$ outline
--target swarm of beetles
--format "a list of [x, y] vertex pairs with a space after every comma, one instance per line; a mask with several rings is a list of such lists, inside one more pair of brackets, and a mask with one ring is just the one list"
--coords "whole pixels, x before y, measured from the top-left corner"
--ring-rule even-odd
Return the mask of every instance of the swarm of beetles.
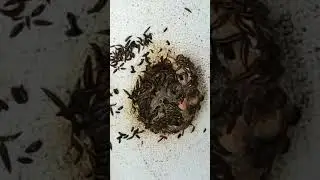
[[[109, 111], [110, 107], [109, 102], [109, 85], [108, 83], [109, 73], [107, 69], [109, 59], [108, 52], [104, 52], [97, 43], [90, 43], [94, 53], [94, 56], [89, 55], [86, 57], [84, 65], [83, 76], [79, 78], [69, 98], [69, 102], [65, 103], [53, 92], [46, 88], [42, 88], [43, 91], [59, 109], [56, 115], [62, 117], [70, 122], [72, 130], [72, 133], [70, 134], [71, 148], [75, 148], [79, 152], [77, 157], [74, 161], [75, 165], [80, 161], [85, 152], [90, 156], [90, 160], [93, 167], [93, 172], [89, 175], [102, 180], [108, 176], [108, 169], [104, 169], [108, 166], [109, 161], [106, 159], [111, 148], [111, 144], [108, 137], [109, 133]], [[84, 142], [89, 138], [89, 144]]]
[[[12, 172], [12, 160], [10, 156], [8, 148], [6, 144], [6, 143], [11, 142], [15, 140], [20, 137], [23, 133], [24, 132], [20, 131], [19, 132], [9, 135], [1, 135], [0, 138], [0, 156], [3, 163], [7, 171], [10, 173]], [[17, 85], [19, 86], [15, 86], [11, 87], [11, 94], [14, 100], [17, 104], [26, 104], [28, 101], [28, 94], [26, 90], [23, 85]], [[40, 150], [43, 144], [42, 139], [41, 141], [40, 139], [33, 142], [29, 145], [27, 147], [24, 151], [24, 153], [29, 154], [35, 153], [36, 152]], [[27, 156], [19, 156], [16, 161], [22, 164], [29, 164], [33, 163], [33, 159]], [[6, 111], [10, 110], [8, 105], [4, 100], [0, 99], [0, 112], [2, 111]]]
[[[9, 0], [4, 3], [2, 8], [0, 8], [0, 14], [4, 16], [9, 17], [15, 24], [11, 30], [9, 34], [9, 38], [14, 38], [20, 34], [26, 27], [30, 30], [32, 26], [41, 27], [50, 26], [54, 24], [53, 22], [44, 18], [38, 17], [43, 14], [47, 8], [51, 4], [51, 0], [46, 0], [46, 2], [41, 3], [32, 10], [30, 14], [25, 14], [24, 12], [30, 0]], [[69, 25], [69, 29], [65, 30], [65, 35], [68, 37], [74, 37], [79, 36], [83, 34], [83, 30], [79, 27], [78, 23], [78, 19], [75, 14], [71, 12], [66, 12], [66, 18]], [[86, 11], [88, 15], [100, 12], [104, 8], [108, 1], [106, 0], [98, 0], [91, 8]]]
[[[111, 46], [110, 66], [114, 69], [110, 71], [114, 73], [127, 70], [131, 73], [136, 73], [135, 67], [132, 64], [129, 69], [125, 66], [127, 62], [136, 59], [137, 55], [142, 54], [141, 60], [140, 58], [135, 66], [140, 66], [145, 65], [146, 70], [142, 71], [144, 75], [140, 76], [133, 91], [123, 89], [124, 92], [130, 100], [132, 100], [133, 105], [132, 107], [139, 115], [138, 119], [145, 124], [145, 128], [150, 130], [155, 133], [160, 133], [164, 134], [171, 133], [178, 133], [177, 138], [183, 136], [185, 128], [191, 126], [192, 128], [191, 133], [196, 129], [191, 123], [196, 113], [200, 107], [199, 103], [203, 100], [203, 97], [197, 88], [198, 80], [194, 66], [189, 59], [180, 54], [175, 58], [165, 57], [161, 56], [160, 61], [151, 60], [149, 55], [156, 50], [148, 48], [151, 43], [152, 45], [153, 34], [149, 32], [150, 28], [149, 26], [144, 32], [141, 37], [128, 36], [125, 40], [125, 45], [119, 44]], [[141, 138], [135, 133], [141, 133], [142, 131], [132, 129], [133, 133], [131, 136], [126, 133], [120, 132], [117, 138], [120, 144], [121, 139], [131, 139], [134, 137]], [[167, 91], [174, 91], [175, 95], [166, 95], [162, 94], [160, 99], [155, 96], [162, 87], [167, 88]], [[117, 103], [111, 103], [110, 110], [112, 116], [115, 113], [120, 113], [119, 109], [117, 109]], [[158, 117], [156, 114], [161, 112], [161, 107], [165, 109], [168, 107], [165, 113], [167, 118]], [[158, 108], [152, 109], [149, 113], [147, 108], [148, 104], [155, 104]], [[181, 107], [184, 101], [184, 105], [190, 103], [188, 109], [179, 109], [179, 101]], [[119, 94], [118, 88], [109, 94]], [[158, 142], [168, 137], [161, 135]], [[163, 98], [163, 102], [152, 102], [155, 100], [157, 101]], [[167, 32], [168, 28], [167, 27], [163, 29], [163, 33]], [[166, 44], [170, 47], [170, 43], [167, 39]], [[173, 87], [182, 89], [178, 91]], [[167, 85], [161, 84], [162, 82], [167, 83]], [[196, 103], [192, 105], [191, 101]], [[120, 105], [121, 110], [124, 107]], [[174, 62], [169, 63], [170, 60]], [[158, 51], [161, 52], [162, 48]]]
[[175, 58], [163, 58], [158, 62], [153, 65], [147, 65], [145, 72], [138, 80], [131, 94], [131, 99], [133, 104], [139, 115], [138, 119], [145, 124], [145, 128], [150, 130], [155, 133], [177, 133], [185, 129], [190, 126], [196, 114], [200, 108], [200, 104], [204, 97], [198, 89], [198, 76], [194, 65], [190, 60], [190, 59], [182, 55], [179, 55]]

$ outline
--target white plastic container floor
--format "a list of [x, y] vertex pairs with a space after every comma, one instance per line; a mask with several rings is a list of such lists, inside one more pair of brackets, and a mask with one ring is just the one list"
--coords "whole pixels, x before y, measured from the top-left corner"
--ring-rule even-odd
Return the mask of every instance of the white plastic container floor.
[[[129, 141], [124, 140], [119, 144], [116, 139], [119, 131], [130, 134], [130, 130], [132, 126], [136, 126], [142, 129], [143, 125], [139, 124], [136, 119], [129, 114], [129, 103], [124, 93], [120, 91], [120, 96], [111, 99], [111, 103], [125, 104], [124, 113], [116, 114], [111, 120], [111, 140], [113, 147], [111, 154], [111, 180], [135, 180], [139, 179], [144, 180], [205, 180], [210, 179], [210, 121], [209, 94], [207, 94], [202, 106], [202, 109], [194, 124], [196, 127], [194, 132], [190, 134], [191, 127], [185, 130], [184, 136], [177, 140], [177, 135], [169, 136], [167, 140], [164, 140], [158, 143], [159, 136], [147, 131], [141, 135], [141, 139], [135, 138]], [[130, 35], [137, 36], [141, 36], [146, 29], [150, 26], [150, 31], [153, 35], [154, 44], [160, 44], [168, 39], [176, 54], [180, 53], [191, 58], [196, 66], [200, 66], [206, 86], [204, 91], [209, 92], [210, 36], [210, 4], [209, 0], [194, 1], [190, 0], [178, 1], [150, 0], [111, 0], [111, 20], [110, 24], [111, 42], [111, 46], [119, 43], [123, 44], [126, 37]], [[138, 75], [133, 76], [128, 72], [121, 72], [113, 74], [111, 68], [111, 88], [125, 89], [131, 90]], [[131, 62], [135, 65], [139, 63], [140, 59]], [[190, 9], [192, 13], [188, 12], [185, 8]], [[167, 27], [169, 29], [165, 32], [162, 31]], [[130, 69], [130, 64], [125, 66]], [[205, 127], [207, 131], [203, 133]]]

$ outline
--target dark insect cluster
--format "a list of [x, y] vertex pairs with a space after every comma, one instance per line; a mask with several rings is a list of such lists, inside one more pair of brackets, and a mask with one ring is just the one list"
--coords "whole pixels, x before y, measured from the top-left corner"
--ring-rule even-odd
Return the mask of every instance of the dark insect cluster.
[[[143, 34], [143, 37], [139, 37], [135, 40], [132, 39], [132, 36], [128, 36], [125, 41], [126, 42], [125, 46], [120, 44], [111, 46], [110, 65], [113, 69], [114, 67], [113, 73], [115, 73], [120, 70], [126, 70], [126, 67], [124, 67], [125, 63], [129, 61], [130, 61], [136, 57], [136, 53], [140, 53], [140, 51], [149, 46], [152, 42], [152, 33], [148, 33], [150, 27], [148, 27]], [[149, 63], [148, 51], [143, 57], [138, 65], [142, 65], [144, 61], [145, 62]], [[136, 71], [131, 70], [134, 72]]]
[[[158, 53], [162, 52], [163, 47], [156, 51], [153, 49], [148, 49], [148, 45], [152, 44], [153, 35], [150, 31], [150, 26], [144, 32], [142, 37], [133, 38], [130, 34], [125, 40], [125, 45], [120, 44], [112, 46], [110, 66], [114, 68], [113, 73], [115, 73], [119, 70], [126, 70], [125, 63], [134, 59], [139, 61], [135, 66], [145, 66], [146, 70], [142, 71], [142, 75], [138, 75], [138, 79], [135, 88], [130, 92], [124, 88], [123, 91], [132, 102], [134, 112], [138, 112], [140, 121], [144, 122], [145, 128], [150, 130], [155, 133], [179, 133], [178, 138], [183, 136], [185, 127], [192, 126], [191, 134], [196, 128], [191, 123], [196, 113], [200, 108], [200, 103], [204, 98], [197, 88], [198, 82], [198, 78], [193, 63], [187, 58], [182, 55], [178, 55], [175, 59], [170, 58], [175, 62], [172, 64], [168, 58], [160, 57], [160, 63], [152, 64], [150, 54]], [[130, 136], [127, 134], [119, 132], [118, 141], [120, 143], [122, 139], [131, 139], [134, 137], [140, 139], [140, 135], [134, 135]], [[119, 113], [123, 106], [112, 103], [110, 111], [111, 115], [115, 115], [115, 113]], [[127, 69], [132, 73], [138, 73], [133, 64]], [[119, 95], [118, 89], [114, 89], [110, 94]], [[152, 103], [153, 108], [151, 112], [147, 112], [151, 109], [146, 107]], [[170, 42], [166, 40], [166, 45], [170, 46]], [[135, 58], [142, 54], [142, 59]], [[164, 34], [168, 29], [167, 27], [163, 31]], [[161, 113], [165, 113], [165, 117], [162, 117]], [[133, 132], [134, 128], [130, 131]], [[104, 32], [109, 33], [109, 31]]]
[[[112, 145], [110, 141], [105, 134], [109, 128], [109, 113], [112, 105], [109, 104], [109, 100], [110, 96], [108, 83], [109, 73], [107, 69], [109, 58], [109, 51], [103, 51], [101, 47], [95, 43], [90, 44], [94, 54], [93, 58], [89, 54], [85, 60], [82, 77], [79, 78], [69, 98], [69, 102], [65, 103], [53, 92], [46, 88], [41, 89], [59, 109], [58, 113], [55, 114], [71, 122], [72, 131], [70, 138], [72, 146], [71, 148], [75, 148], [78, 152], [78, 156], [74, 161], [75, 165], [79, 162], [85, 152], [89, 155], [93, 168], [92, 176], [104, 179], [108, 176], [106, 170], [108, 163], [107, 157]], [[86, 138], [90, 139], [91, 144], [85, 144], [84, 142]], [[123, 107], [118, 107], [119, 112]]]
[[[32, 0], [10, 0], [6, 1], [1, 9], [0, 7], [0, 14], [5, 16], [11, 18], [12, 21], [16, 22], [16, 23], [11, 30], [9, 36], [11, 39], [17, 36], [26, 28], [30, 29], [34, 26], [41, 27], [54, 25], [52, 21], [38, 17], [44, 13], [51, 1], [47, 0], [43, 2], [38, 5], [33, 9], [32, 9], [30, 14], [26, 14], [24, 13], [29, 1]], [[64, 32], [67, 37], [75, 37], [79, 36], [83, 33], [83, 29], [79, 27], [78, 22], [78, 18], [75, 14], [71, 12], [66, 12], [66, 18], [69, 25], [69, 28]], [[100, 12], [104, 8], [108, 1], [109, 0], [98, 0], [95, 5], [88, 10], [86, 14], [90, 14]], [[105, 34], [109, 35], [109, 31], [103, 30], [99, 34]]]
[[121, 132], [117, 132], [119, 133], [119, 136], [115, 139], [117, 139], [119, 143], [121, 143], [121, 139], [124, 139], [129, 140], [134, 138], [135, 137], [139, 139], [140, 139], [139, 133], [140, 134], [144, 132], [146, 131], [144, 130], [139, 130], [139, 128], [135, 129], [133, 126], [131, 130], [132, 134], [133, 135], [129, 135]]
[[[75, 14], [71, 12], [67, 12], [66, 14], [66, 18], [69, 25], [69, 28], [65, 31], [65, 35], [68, 37], [77, 37], [83, 34], [84, 32], [84, 31], [79, 25], [78, 21], [79, 17], [78, 18]], [[97, 0], [96, 4], [93, 5], [87, 12], [88, 15], [100, 12], [106, 5], [108, 1], [109, 0]], [[102, 30], [98, 32], [97, 33], [110, 36], [110, 31], [109, 29], [107, 30]]]
[[[6, 143], [11, 142], [15, 140], [20, 137], [23, 133], [22, 131], [17, 132], [17, 133], [9, 135], [4, 135], [0, 136], [0, 153], [1, 159], [7, 171], [10, 173], [12, 172], [12, 162], [11, 160], [9, 151], [7, 146]], [[22, 84], [19, 85], [11, 87], [11, 94], [15, 102], [20, 105], [25, 104], [28, 102], [29, 98], [28, 92]], [[42, 140], [37, 140], [29, 145], [25, 150], [25, 154], [26, 152], [28, 154], [37, 152], [42, 146], [43, 143]], [[33, 163], [34, 160], [32, 158], [25, 156], [20, 156], [17, 160], [17, 162], [24, 164], [29, 164]], [[0, 100], [0, 111], [5, 110], [3, 111], [7, 111], [9, 110], [9, 106], [4, 100]]]
[[[12, 172], [12, 163], [7, 145], [5, 144], [8, 142], [14, 141], [22, 135], [22, 133], [21, 131], [11, 135], [1, 136], [0, 137], [0, 155], [3, 163], [7, 171], [10, 173]], [[42, 145], [42, 141], [40, 140], [30, 144], [26, 149], [25, 152], [28, 153], [34, 153], [38, 151], [41, 147]], [[33, 163], [34, 160], [32, 158], [25, 156], [20, 156], [17, 158], [17, 162], [24, 164], [29, 164]], [[41, 145], [38, 144], [40, 144], [41, 142]]]
[[[0, 8], [0, 12], [1, 14], [10, 18], [14, 21], [19, 21], [14, 26], [11, 31], [9, 35], [10, 39], [15, 37], [22, 32], [25, 27], [26, 27], [31, 30], [31, 24], [35, 26], [48, 26], [53, 24], [52, 22], [44, 19], [38, 18], [45, 10], [48, 4], [50, 4], [50, 1], [47, 1], [47, 3], [42, 3], [35, 7], [30, 14], [24, 16], [24, 12], [27, 5], [27, 2], [32, 0], [9, 0], [3, 4], [4, 8]], [[15, 6], [12, 10], [11, 6]]]
[[143, 76], [140, 76], [131, 94], [133, 104], [139, 115], [138, 119], [145, 124], [145, 128], [150, 130], [155, 133], [176, 133], [183, 130], [192, 124], [191, 123], [200, 107], [200, 103], [203, 99], [203, 96], [198, 89], [198, 78], [196, 70], [193, 63], [187, 58], [182, 55], [178, 55], [172, 62], [168, 58], [163, 58], [160, 62], [153, 65], [147, 65], [145, 70]]
[[211, 139], [215, 140], [211, 147], [215, 153], [211, 162], [214, 168], [214, 177], [219, 180], [244, 179], [256, 180], [267, 178], [274, 162], [275, 158], [288, 150], [290, 144], [290, 140], [287, 134], [288, 127], [296, 124], [300, 118], [301, 114], [300, 109], [291, 101], [286, 93], [279, 84], [279, 79], [284, 72], [284, 68], [281, 63], [281, 59], [284, 55], [281, 48], [276, 42], [272, 28], [268, 19], [269, 10], [266, 5], [256, 0], [211, 0], [211, 6], [212, 10], [211, 15], [212, 22], [211, 27], [211, 62], [216, 66], [215, 70], [220, 70], [224, 78], [222, 85], [211, 96], [212, 101], [211, 122], [214, 128]]

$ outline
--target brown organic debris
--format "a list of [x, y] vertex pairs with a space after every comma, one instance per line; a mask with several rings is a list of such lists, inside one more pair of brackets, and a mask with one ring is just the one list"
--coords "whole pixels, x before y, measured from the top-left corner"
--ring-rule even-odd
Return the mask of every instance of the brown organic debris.
[[179, 55], [174, 59], [172, 58], [171, 60], [162, 58], [160, 62], [151, 65], [147, 65], [147, 69], [143, 76], [139, 76], [139, 78], [134, 89], [131, 94], [133, 104], [139, 113], [139, 120], [145, 124], [145, 127], [155, 133], [176, 133], [188, 127], [194, 119], [195, 115], [200, 108], [200, 103], [203, 96], [198, 88], [198, 76], [193, 63], [186, 57]]

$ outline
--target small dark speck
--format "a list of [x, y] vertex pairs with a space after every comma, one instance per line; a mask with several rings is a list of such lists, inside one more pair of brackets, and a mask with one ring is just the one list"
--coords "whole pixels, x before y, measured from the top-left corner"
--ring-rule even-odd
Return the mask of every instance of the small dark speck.
[[195, 127], [194, 125], [191, 131], [191, 133], [194, 132], [195, 128]]
[[168, 40], [166, 41], [167, 45], [170, 45], [170, 42]]
[[0, 111], [3, 110], [8, 111], [9, 107], [8, 105], [5, 101], [0, 99]]
[[203, 131], [204, 134], [206, 131], [206, 127]]
[[318, 52], [320, 52], [320, 47], [315, 47], [315, 51]]
[[111, 115], [113, 116], [114, 115], [113, 110], [114, 109], [110, 108]]
[[176, 137], [179, 139], [182, 135], [183, 134], [180, 134]]
[[131, 133], [134, 129], [134, 128], [133, 126], [131, 129]]
[[115, 89], [113, 90], [115, 94], [119, 94], [119, 90], [117, 89]]
[[302, 29], [303, 32], [306, 32], [307, 30], [304, 26]]
[[131, 65], [131, 71], [129, 72], [134, 73], [136, 72], [133, 65], [132, 67]]
[[162, 31], [165, 32], [166, 32], [168, 28], [167, 27]]
[[121, 111], [116, 111], [117, 114], [121, 113], [119, 112]]
[[184, 8], [185, 10], [191, 13], [193, 12], [188, 8]]

